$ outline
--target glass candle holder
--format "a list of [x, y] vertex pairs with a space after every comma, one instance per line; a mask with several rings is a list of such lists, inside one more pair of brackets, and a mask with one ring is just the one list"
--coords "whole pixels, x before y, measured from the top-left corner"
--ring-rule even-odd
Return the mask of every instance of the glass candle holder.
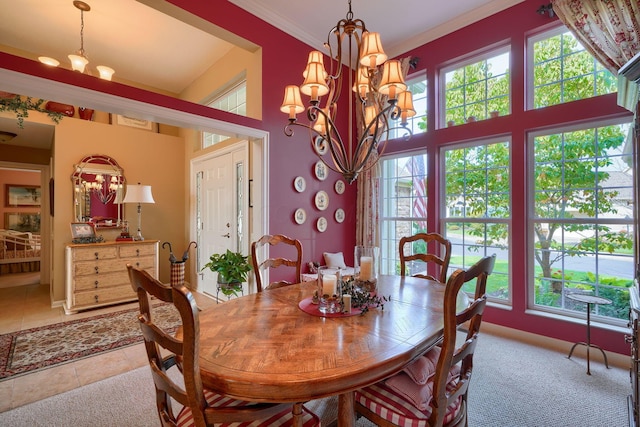
[[320, 267], [318, 269], [317, 289], [318, 299], [318, 308], [321, 313], [337, 313], [341, 312], [340, 271], [334, 268]]
[[379, 247], [356, 246], [354, 252], [355, 288], [365, 292], [376, 292], [377, 283], [379, 260]]

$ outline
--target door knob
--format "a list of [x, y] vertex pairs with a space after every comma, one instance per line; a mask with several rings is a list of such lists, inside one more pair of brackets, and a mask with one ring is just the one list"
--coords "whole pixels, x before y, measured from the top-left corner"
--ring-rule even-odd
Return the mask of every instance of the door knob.
[[230, 238], [230, 233], [225, 233], [227, 234], [222, 235], [222, 237]]

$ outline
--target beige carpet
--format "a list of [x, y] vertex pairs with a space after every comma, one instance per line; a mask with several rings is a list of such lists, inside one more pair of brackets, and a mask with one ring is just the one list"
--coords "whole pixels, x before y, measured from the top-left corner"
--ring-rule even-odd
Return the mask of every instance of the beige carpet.
[[[511, 341], [484, 333], [480, 339], [474, 363], [475, 367], [469, 398], [469, 426], [474, 427], [574, 427], [616, 427], [627, 426], [626, 396], [630, 393], [629, 371], [618, 368], [607, 369], [600, 363], [594, 361], [591, 366], [592, 376], [586, 375], [586, 360], [574, 357], [568, 360], [565, 354]], [[149, 371], [145, 367], [21, 407], [0, 414], [0, 426], [25, 427], [43, 426], [78, 427], [128, 426], [133, 427], [159, 427], [154, 400], [153, 386]], [[336, 416], [336, 403], [334, 399], [320, 402], [314, 401], [308, 404], [322, 415], [324, 424]], [[361, 427], [373, 425], [361, 418], [357, 425]]]

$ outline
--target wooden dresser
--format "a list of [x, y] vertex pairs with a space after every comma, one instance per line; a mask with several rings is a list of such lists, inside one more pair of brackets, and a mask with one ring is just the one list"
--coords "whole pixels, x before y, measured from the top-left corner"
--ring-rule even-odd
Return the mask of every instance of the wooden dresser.
[[137, 297], [130, 284], [126, 265], [129, 264], [147, 271], [154, 277], [158, 278], [158, 240], [153, 240], [127, 242], [108, 242], [92, 244], [71, 244], [66, 246], [66, 296], [64, 304], [65, 314], [71, 314], [83, 310], [124, 302], [135, 300]]

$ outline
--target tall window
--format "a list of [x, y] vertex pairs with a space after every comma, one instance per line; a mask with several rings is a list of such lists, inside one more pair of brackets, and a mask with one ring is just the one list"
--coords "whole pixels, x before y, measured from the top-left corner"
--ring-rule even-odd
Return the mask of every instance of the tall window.
[[510, 74], [509, 70], [510, 52], [503, 48], [472, 59], [464, 63], [445, 68], [442, 72], [444, 85], [440, 88], [443, 95], [442, 104], [444, 108], [443, 120], [440, 126], [451, 126], [478, 120], [483, 120], [502, 115], [510, 114]]
[[452, 243], [452, 255], [450, 265], [450, 272], [458, 268], [468, 268], [484, 256], [496, 254], [497, 258], [493, 273], [487, 285], [488, 297], [495, 300], [509, 300], [509, 243], [511, 215], [510, 162], [510, 149], [507, 140], [476, 145], [443, 149], [443, 163], [441, 180], [444, 184], [444, 203], [441, 210], [441, 215], [446, 236]]
[[[407, 90], [412, 91], [414, 110], [416, 111], [416, 115], [408, 119], [408, 123], [407, 127], [411, 130], [413, 134], [423, 133], [427, 131], [427, 86], [426, 73], [418, 73], [408, 77], [406, 81], [408, 88]], [[404, 135], [403, 128], [398, 129], [392, 129], [389, 136], [389, 139], [398, 138]]]
[[584, 48], [564, 26], [538, 35], [529, 39], [529, 61], [530, 67], [529, 72], [531, 76], [528, 80], [533, 96], [529, 100], [529, 108], [539, 108], [615, 92], [617, 88], [616, 78], [593, 57]]
[[585, 310], [585, 305], [568, 299], [568, 293], [583, 293], [605, 297], [613, 301], [612, 305], [597, 305], [593, 309], [595, 314], [620, 319], [628, 319], [629, 294], [628, 288], [633, 285], [634, 270], [633, 251], [633, 175], [631, 154], [623, 151], [629, 124], [596, 127], [541, 134], [533, 137], [531, 147], [533, 162], [531, 173], [532, 190], [530, 197], [533, 208], [530, 224], [532, 251], [530, 282], [536, 284], [531, 291], [537, 306], [552, 311], [568, 312]]
[[382, 165], [381, 192], [381, 202], [382, 206], [381, 219], [381, 274], [399, 274], [399, 258], [398, 249], [399, 241], [402, 237], [425, 231], [427, 226], [426, 163], [426, 153], [417, 153], [413, 155], [398, 157], [386, 157], [380, 161]]
[[[239, 115], [246, 116], [246, 80], [244, 80], [217, 96], [210, 102], [206, 104], [207, 106]], [[229, 138], [229, 136], [207, 132], [202, 132], [202, 149], [216, 144]]]

